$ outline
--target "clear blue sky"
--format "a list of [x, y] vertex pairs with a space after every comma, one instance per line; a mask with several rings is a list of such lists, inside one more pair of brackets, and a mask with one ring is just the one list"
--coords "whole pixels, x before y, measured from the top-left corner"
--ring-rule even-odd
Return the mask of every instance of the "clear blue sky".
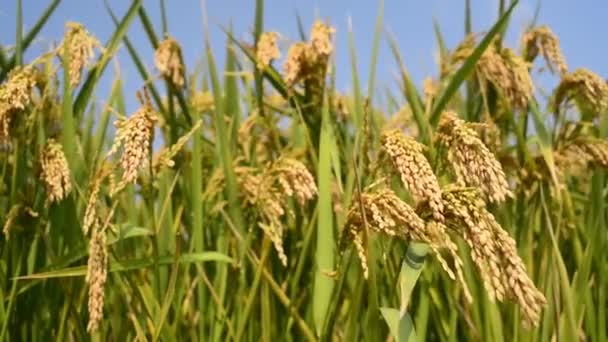
[[[379, 2], [370, 0], [329, 0], [323, 1], [285, 0], [266, 0], [265, 5], [265, 29], [280, 32], [286, 39], [294, 40], [298, 38], [295, 11], [299, 12], [307, 29], [317, 16], [323, 19], [328, 18], [337, 31], [337, 87], [346, 92], [352, 82], [348, 46], [348, 19], [352, 21], [362, 88], [367, 85], [373, 33]], [[433, 31], [433, 18], [438, 21], [450, 49], [463, 38], [464, 1], [446, 0], [384, 0], [384, 27], [394, 33], [400, 45], [405, 62], [418, 86], [425, 76], [437, 74], [435, 59], [437, 49]], [[608, 51], [607, 36], [608, 0], [542, 0], [538, 23], [549, 25], [560, 38], [562, 47], [570, 68], [587, 67], [603, 77], [608, 77]], [[49, 21], [28, 57], [30, 58], [61, 38], [66, 20], [81, 22], [104, 43], [109, 39], [114, 26], [101, 0], [63, 0], [58, 9]], [[170, 34], [181, 42], [187, 65], [191, 70], [203, 54], [203, 40], [201, 3], [197, 0], [166, 0]], [[219, 27], [233, 23], [234, 31], [239, 38], [250, 40], [254, 13], [254, 0], [207, 0], [206, 4], [210, 27], [211, 38], [217, 60], [221, 63], [226, 39]], [[522, 31], [532, 18], [537, 4], [536, 0], [522, 0], [514, 14], [507, 40], [509, 46], [516, 47]], [[488, 29], [497, 18], [498, 0], [472, 0], [474, 32]], [[5, 46], [14, 44], [16, 0], [0, 0], [0, 42]], [[380, 52], [377, 69], [377, 85], [382, 86], [394, 86], [394, 76], [397, 68], [384, 39]], [[153, 70], [153, 52], [140, 24], [136, 18], [127, 35], [135, 45], [149, 70]], [[132, 94], [143, 84], [124, 47], [118, 55], [127, 94]], [[49, 1], [37, 0], [23, 0], [25, 30], [32, 26]], [[159, 33], [161, 29], [159, 1], [144, 0], [144, 4]], [[111, 5], [119, 16], [125, 13], [130, 1], [122, 0], [109, 0]], [[109, 83], [106, 79], [98, 88], [98, 99], [102, 101], [107, 98]], [[136, 103], [133, 95], [128, 103], [129, 112], [135, 109]]]

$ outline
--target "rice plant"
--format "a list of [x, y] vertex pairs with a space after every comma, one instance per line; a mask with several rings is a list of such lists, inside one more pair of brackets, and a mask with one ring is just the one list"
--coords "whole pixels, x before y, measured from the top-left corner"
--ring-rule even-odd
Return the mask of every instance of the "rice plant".
[[[495, 24], [485, 32], [467, 34], [457, 46], [446, 46], [438, 29], [439, 71], [418, 87], [412, 81], [393, 36], [383, 34], [381, 1], [373, 45], [370, 84], [366, 95], [359, 85], [353, 33], [336, 32], [330, 21], [300, 23], [301, 37], [288, 37], [264, 29], [264, 1], [257, 0], [251, 39], [241, 40], [226, 29], [225, 67], [219, 71], [208, 35], [204, 36], [203, 68], [184, 64], [181, 42], [174, 39], [166, 22], [152, 23], [141, 0], [134, 0], [122, 18], [106, 7], [116, 27], [110, 40], [103, 45], [84, 23], [65, 23], [65, 33], [50, 50], [28, 61], [23, 56], [61, 0], [53, 1], [29, 32], [21, 32], [22, 4], [17, 0], [17, 30], [13, 46], [0, 46], [0, 340], [327, 341], [415, 341], [440, 340], [537, 341], [607, 340], [608, 247], [605, 169], [608, 165], [608, 85], [604, 78], [587, 69], [569, 70], [557, 37], [548, 26], [532, 25], [516, 46], [508, 46], [503, 38], [517, 1], [503, 4]], [[119, 67], [114, 70], [111, 93], [102, 101], [94, 101], [98, 86], [120, 47], [127, 50], [141, 77], [141, 91], [125, 94]], [[350, 36], [352, 93], [342, 94], [335, 89], [335, 35]], [[380, 92], [375, 82], [376, 58], [380, 44], [389, 44], [399, 70], [399, 87]], [[154, 50], [154, 66], [146, 66], [127, 35], [127, 29], [139, 20]], [[536, 89], [534, 71], [544, 64], [560, 84], [545, 98]], [[140, 107], [131, 114], [124, 109], [127, 98], [138, 99]]]

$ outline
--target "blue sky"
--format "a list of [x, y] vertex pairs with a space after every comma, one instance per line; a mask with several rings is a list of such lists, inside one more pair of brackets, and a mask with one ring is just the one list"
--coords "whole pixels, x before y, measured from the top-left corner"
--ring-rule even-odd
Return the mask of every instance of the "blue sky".
[[[378, 1], [366, 0], [337, 0], [315, 1], [293, 0], [265, 0], [265, 29], [280, 32], [284, 38], [284, 46], [298, 38], [295, 11], [300, 14], [307, 29], [316, 17], [328, 19], [337, 30], [336, 43], [337, 85], [340, 90], [347, 91], [352, 83], [348, 46], [348, 23], [351, 19], [357, 52], [357, 62], [362, 88], [367, 85], [374, 27], [378, 9]], [[437, 74], [435, 54], [437, 49], [433, 31], [433, 18], [439, 22], [449, 48], [454, 47], [463, 37], [464, 1], [444, 0], [417, 1], [384, 0], [384, 28], [393, 33], [399, 43], [404, 60], [416, 83], [420, 85], [425, 76]], [[608, 77], [608, 46], [605, 42], [608, 32], [605, 22], [608, 12], [608, 1], [604, 0], [546, 0], [542, 1], [538, 23], [549, 25], [559, 37], [569, 68], [587, 67], [603, 77]], [[65, 21], [81, 22], [104, 43], [109, 39], [114, 26], [103, 5], [103, 0], [63, 0], [59, 7], [44, 29], [39, 39], [26, 57], [32, 57], [62, 38]], [[181, 42], [187, 66], [191, 70], [203, 54], [203, 36], [201, 2], [197, 0], [167, 0], [169, 33]], [[237, 37], [250, 41], [254, 11], [254, 0], [206, 0], [212, 44], [217, 60], [221, 65], [226, 38], [219, 27], [232, 24]], [[507, 40], [508, 46], [517, 47], [523, 29], [533, 17], [538, 1], [522, 0], [514, 14]], [[487, 30], [497, 18], [498, 0], [472, 0], [473, 31]], [[5, 46], [14, 44], [16, 0], [0, 0], [0, 42]], [[377, 68], [377, 86], [395, 86], [394, 76], [397, 68], [385, 40], [382, 41]], [[120, 49], [118, 59], [127, 94], [132, 94], [143, 85], [125, 48]], [[153, 70], [153, 52], [140, 24], [136, 18], [127, 35], [135, 45], [149, 70]], [[35, 0], [23, 0], [25, 30], [32, 26], [49, 1]], [[144, 0], [144, 4], [159, 34], [161, 29], [160, 6], [157, 0]], [[130, 2], [123, 0], [109, 0], [111, 5], [120, 17], [125, 12]], [[99, 102], [107, 99], [111, 72], [97, 90]], [[128, 103], [129, 112], [135, 109], [136, 103], [133, 95]]]

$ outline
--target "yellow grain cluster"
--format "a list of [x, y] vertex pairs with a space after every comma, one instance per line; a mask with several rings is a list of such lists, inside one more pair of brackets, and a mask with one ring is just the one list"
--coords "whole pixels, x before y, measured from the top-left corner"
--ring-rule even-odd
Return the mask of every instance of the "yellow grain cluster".
[[446, 111], [442, 115], [438, 130], [437, 139], [447, 149], [446, 156], [449, 164], [455, 172], [457, 182], [462, 185], [472, 186], [480, 188], [482, 194], [491, 202], [504, 202], [507, 198], [512, 196], [507, 180], [501, 165], [494, 156], [479, 138], [478, 134], [453, 112]]
[[361, 194], [361, 198], [354, 201], [347, 215], [346, 226], [346, 232], [354, 243], [361, 261], [365, 278], [367, 278], [367, 261], [363, 241], [365, 224], [374, 231], [393, 237], [408, 241], [420, 241], [428, 244], [450, 276], [454, 279], [454, 274], [447, 265], [439, 253], [440, 249], [447, 248], [458, 262], [454, 263], [458, 268], [457, 272], [460, 273], [461, 262], [456, 253], [457, 247], [450, 239], [444, 230], [444, 226], [439, 224], [428, 224], [418, 216], [414, 209], [402, 200], [391, 189], [383, 189], [376, 192], [368, 192]]
[[552, 72], [555, 67], [560, 74], [566, 74], [568, 70], [566, 62], [561, 50], [559, 40], [552, 30], [547, 26], [544, 25], [533, 28], [525, 33], [522, 38], [527, 60], [533, 61], [540, 52], [546, 61], [548, 66]]
[[65, 30], [64, 39], [59, 51], [64, 58], [69, 57], [69, 66], [70, 86], [75, 87], [80, 83], [82, 71], [85, 67], [89, 65], [91, 59], [95, 58], [95, 48], [99, 48], [102, 46], [94, 36], [90, 34], [82, 24], [73, 22], [68, 22], [65, 26]]
[[157, 68], [161, 73], [162, 76], [166, 78], [174, 85], [180, 88], [184, 86], [184, 78], [185, 68], [180, 45], [176, 40], [170, 37], [167, 37], [159, 43], [154, 55], [155, 64]]
[[589, 70], [584, 68], [579, 68], [573, 72], [563, 76], [559, 85], [555, 92], [554, 99], [555, 108], [558, 109], [561, 104], [569, 99], [574, 99], [581, 108], [583, 112], [589, 112], [595, 115], [604, 114], [608, 109], [608, 83], [603, 78]]
[[89, 193], [87, 203], [85, 210], [83, 222], [83, 234], [88, 236], [90, 229], [94, 226], [95, 221], [98, 217], [97, 209], [98, 203], [98, 199], [102, 184], [111, 174], [111, 166], [107, 163], [103, 163], [92, 179], [90, 183], [89, 189]]
[[[261, 220], [257, 224], [271, 240], [282, 263], [287, 265], [287, 258], [283, 246], [283, 238], [286, 228], [283, 222], [283, 218], [289, 211], [289, 198], [295, 199], [298, 204], [302, 206], [317, 195], [317, 188], [313, 177], [304, 164], [295, 159], [282, 157], [262, 170], [250, 167], [236, 167], [237, 182], [246, 203], [256, 208], [260, 213]], [[221, 174], [219, 182], [223, 182]]]
[[172, 168], [175, 164], [173, 160], [172, 160], [178, 153], [186, 144], [189, 140], [198, 130], [202, 124], [202, 120], [198, 120], [192, 127], [188, 132], [178, 139], [176, 143], [169, 147], [165, 147], [160, 150], [154, 157], [152, 162], [154, 171], [156, 173], [160, 171], [163, 167]]
[[8, 241], [10, 237], [10, 232], [14, 225], [22, 210], [22, 205], [18, 204], [12, 206], [6, 215], [5, 220], [3, 227], [3, 233], [5, 237], [6, 240]]
[[[485, 50], [475, 66], [475, 73], [480, 82], [481, 89], [483, 93], [487, 93], [489, 84], [494, 87], [509, 106], [514, 109], [526, 110], [529, 100], [533, 97], [534, 86], [529, 73], [529, 63], [515, 53], [512, 49], [499, 47], [495, 43], [491, 43], [489, 47]], [[475, 37], [469, 34], [465, 39], [455, 50], [452, 54], [450, 59], [443, 68], [443, 73], [450, 73], [473, 53], [475, 46]]]
[[32, 66], [16, 67], [11, 71], [6, 82], [0, 86], [0, 143], [4, 144], [8, 143], [10, 136], [10, 127], [13, 116], [18, 112], [24, 110], [31, 101], [32, 88], [36, 85], [36, 71]]
[[192, 105], [194, 109], [197, 113], [204, 113], [215, 109], [215, 105], [214, 98], [212, 93], [208, 91], [201, 91], [194, 94], [192, 98]]
[[123, 171], [123, 175], [121, 181], [112, 192], [116, 193], [129, 183], [136, 182], [138, 171], [146, 165], [149, 161], [151, 145], [154, 131], [154, 124], [159, 119], [151, 104], [148, 92], [145, 90], [143, 99], [140, 92], [136, 94], [142, 106], [128, 119], [120, 119], [113, 124], [117, 127], [117, 131], [114, 143], [109, 152], [108, 156], [115, 154], [122, 147], [123, 149], [120, 161]]
[[333, 45], [332, 38], [335, 32], [334, 28], [317, 20], [313, 26], [311, 32], [311, 37], [308, 43], [302, 42], [298, 42], [292, 45], [289, 50], [283, 67], [285, 80], [289, 88], [295, 85], [300, 81], [308, 81], [312, 80], [316, 81], [325, 75], [328, 60], [333, 51]]
[[437, 180], [428, 161], [424, 155], [425, 146], [418, 142], [404, 135], [399, 130], [394, 130], [383, 133], [381, 149], [389, 158], [392, 166], [399, 174], [404, 187], [409, 190], [414, 197], [419, 201], [428, 200], [432, 210], [434, 219], [440, 222], [443, 220], [443, 204], [441, 200], [441, 191]]
[[92, 235], [89, 244], [89, 256], [87, 266], [87, 273], [85, 279], [88, 285], [88, 301], [89, 319], [87, 329], [90, 333], [95, 332], [99, 329], [99, 325], [103, 317], [104, 295], [105, 285], [107, 278], [107, 270], [108, 256], [106, 242], [106, 234], [104, 230], [99, 227], [98, 217], [96, 218], [92, 230]]
[[534, 325], [538, 324], [541, 309], [546, 301], [541, 292], [536, 288], [526, 272], [525, 266], [517, 253], [515, 242], [502, 228], [497, 222], [492, 214], [486, 209], [486, 205], [475, 189], [449, 187], [442, 193], [446, 210], [446, 223], [449, 228], [462, 236], [471, 249], [471, 256], [480, 274], [490, 298], [502, 301], [506, 299], [515, 300], [520, 306], [526, 323]]
[[276, 32], [265, 32], [261, 34], [256, 47], [256, 52], [257, 66], [259, 69], [263, 69], [268, 66], [269, 66], [272, 61], [281, 57], [281, 55], [277, 41], [280, 35]]
[[70, 192], [72, 187], [69, 166], [61, 145], [53, 139], [49, 139], [41, 155], [41, 175], [40, 177], [45, 186], [47, 193], [47, 199], [49, 203], [58, 202], [67, 197]]
[[589, 137], [578, 137], [569, 141], [557, 150], [555, 154], [556, 163], [562, 170], [581, 169], [585, 169], [590, 165], [608, 168], [608, 140]]

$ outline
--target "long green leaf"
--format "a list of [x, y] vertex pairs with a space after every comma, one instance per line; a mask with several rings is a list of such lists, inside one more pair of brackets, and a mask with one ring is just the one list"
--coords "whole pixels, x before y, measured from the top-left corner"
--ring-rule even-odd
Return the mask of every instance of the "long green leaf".
[[325, 98], [322, 114], [322, 126], [319, 147], [318, 181], [319, 197], [319, 212], [317, 224], [316, 261], [316, 267], [313, 294], [313, 316], [316, 329], [319, 334], [322, 331], [331, 299], [334, 284], [334, 280], [327, 274], [334, 270], [334, 245], [333, 208], [332, 204], [331, 183], [332, 172], [331, 167], [331, 148], [332, 144], [331, 139], [332, 135], [327, 98]]
[[430, 121], [432, 127], [436, 127], [439, 121], [441, 113], [445, 108], [452, 97], [458, 90], [460, 86], [469, 76], [472, 73], [477, 62], [493, 40], [500, 32], [507, 23], [512, 12], [518, 3], [519, 0], [513, 0], [508, 9], [493, 26], [485, 36], [469, 57], [465, 60], [463, 64], [453, 76], [443, 92], [439, 96], [431, 112]]
[[129, 9], [114, 32], [104, 49], [104, 53], [100, 57], [95, 65], [90, 71], [74, 103], [73, 113], [75, 118], [80, 118], [82, 115], [93, 94], [93, 91], [105, 69], [110, 59], [116, 52], [120, 43], [125, 35], [127, 30], [141, 5], [142, 0], [134, 0]]
[[[70, 277], [85, 276], [87, 271], [87, 266], [77, 266], [58, 270], [34, 274], [16, 277], [12, 280], [23, 280], [44, 279]], [[224, 254], [216, 252], [201, 252], [199, 253], [189, 253], [181, 255], [178, 260], [179, 263], [221, 262], [226, 263], [230, 263], [234, 260]], [[154, 261], [149, 258], [141, 258], [143, 259], [117, 261], [113, 260], [109, 263], [109, 272], [122, 272], [146, 268], [154, 266]], [[173, 263], [174, 255], [159, 257], [159, 265], [169, 265]]]

